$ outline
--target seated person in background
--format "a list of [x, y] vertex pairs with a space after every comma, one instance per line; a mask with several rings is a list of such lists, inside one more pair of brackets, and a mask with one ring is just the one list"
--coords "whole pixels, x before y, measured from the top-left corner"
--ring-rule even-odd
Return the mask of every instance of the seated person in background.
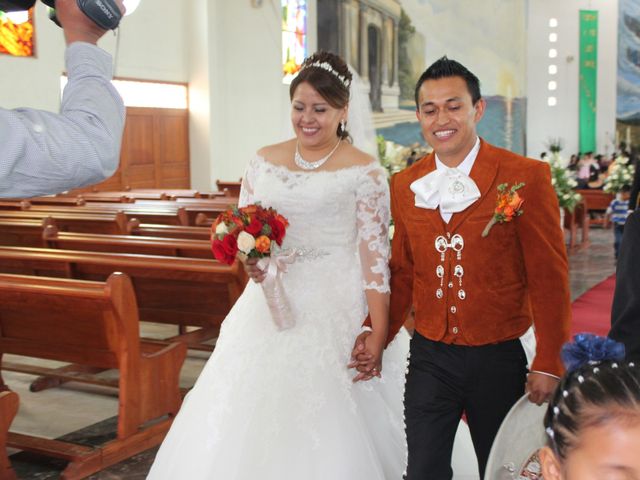
[[575, 154], [572, 154], [567, 168], [571, 171], [576, 172], [577, 172], [578, 168], [578, 164], [580, 159], [579, 155]]
[[[123, 101], [110, 82], [112, 75], [112, 60], [110, 55], [96, 46], [97, 42], [106, 32], [85, 15], [79, 8], [76, 0], [56, 0], [56, 14], [62, 26], [67, 46], [65, 56], [69, 82], [65, 88], [59, 114], [34, 109], [22, 108], [10, 110], [0, 108], [0, 197], [27, 197], [57, 193], [73, 188], [96, 183], [112, 175], [118, 166], [125, 113]], [[125, 12], [122, 0], [115, 0], [119, 8]]]
[[624, 345], [609, 339], [587, 334], [576, 335], [574, 343], [566, 345], [562, 353], [568, 368], [549, 405], [544, 422], [548, 439], [547, 445], [539, 451], [543, 480], [640, 479], [640, 365], [624, 361]]
[[615, 198], [610, 203], [605, 214], [604, 226], [607, 228], [613, 223], [614, 235], [614, 248], [615, 258], [618, 259], [619, 250], [623, 235], [626, 220], [629, 214], [629, 205], [630, 187], [624, 186], [621, 192], [617, 193]]

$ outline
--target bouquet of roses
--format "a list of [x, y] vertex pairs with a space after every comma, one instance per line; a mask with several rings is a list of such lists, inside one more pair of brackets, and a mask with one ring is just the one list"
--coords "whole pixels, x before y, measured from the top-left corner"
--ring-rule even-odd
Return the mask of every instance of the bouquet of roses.
[[285, 253], [277, 248], [281, 246], [289, 223], [286, 218], [281, 215], [273, 208], [265, 208], [258, 204], [253, 204], [241, 208], [235, 207], [220, 214], [212, 225], [212, 250], [215, 258], [222, 263], [231, 265], [236, 258], [244, 262], [250, 258], [259, 258], [258, 267], [266, 271], [266, 278], [261, 284], [274, 321], [280, 330], [294, 326], [289, 306], [280, 281], [282, 273], [286, 272], [286, 265], [293, 262], [295, 255]]
[[212, 249], [215, 258], [222, 263], [231, 265], [237, 256], [242, 262], [248, 258], [261, 258], [268, 257], [272, 250], [273, 243], [281, 246], [286, 230], [289, 224], [286, 218], [279, 214], [272, 208], [265, 208], [258, 204], [254, 204], [239, 208], [235, 207], [220, 214], [212, 225]]

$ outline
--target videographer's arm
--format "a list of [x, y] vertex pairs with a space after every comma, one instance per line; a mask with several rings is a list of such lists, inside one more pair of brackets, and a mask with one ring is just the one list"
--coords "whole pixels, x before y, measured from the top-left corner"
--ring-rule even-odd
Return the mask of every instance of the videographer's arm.
[[108, 53], [95, 46], [95, 42], [105, 33], [79, 11], [75, 0], [57, 0], [56, 4], [58, 17], [64, 28], [67, 47], [65, 58], [69, 81], [65, 89], [59, 114], [34, 109], [22, 108], [11, 110], [0, 109], [0, 197], [26, 197], [56, 193], [73, 188], [99, 182], [113, 174], [118, 165], [125, 112], [122, 99], [110, 82], [112, 75], [112, 59]]

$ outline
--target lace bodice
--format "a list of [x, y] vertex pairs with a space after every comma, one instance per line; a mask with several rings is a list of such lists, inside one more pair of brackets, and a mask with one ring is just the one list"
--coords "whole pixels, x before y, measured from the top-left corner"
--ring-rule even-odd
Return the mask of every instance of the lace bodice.
[[273, 165], [258, 155], [249, 164], [243, 178], [239, 202], [241, 207], [256, 202], [274, 208], [288, 219], [290, 224], [282, 247], [329, 251], [333, 248], [351, 249], [358, 254], [362, 268], [363, 288], [384, 293], [389, 292], [389, 272], [388, 268], [389, 246], [388, 236], [389, 214], [389, 191], [386, 173], [376, 162], [361, 166], [355, 166], [332, 171], [293, 171], [283, 166]]

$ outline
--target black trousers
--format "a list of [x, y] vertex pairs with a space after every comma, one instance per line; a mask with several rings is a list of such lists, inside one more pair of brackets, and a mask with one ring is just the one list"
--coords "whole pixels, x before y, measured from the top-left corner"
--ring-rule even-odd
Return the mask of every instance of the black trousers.
[[405, 414], [408, 454], [407, 480], [448, 480], [452, 479], [451, 458], [455, 435], [462, 413], [465, 412], [478, 462], [479, 470], [482, 479], [493, 441], [501, 423], [511, 407], [524, 393], [526, 378], [526, 357], [520, 341], [516, 339], [496, 344], [475, 347], [446, 344], [429, 340], [415, 332], [411, 341], [409, 369], [405, 388]]

